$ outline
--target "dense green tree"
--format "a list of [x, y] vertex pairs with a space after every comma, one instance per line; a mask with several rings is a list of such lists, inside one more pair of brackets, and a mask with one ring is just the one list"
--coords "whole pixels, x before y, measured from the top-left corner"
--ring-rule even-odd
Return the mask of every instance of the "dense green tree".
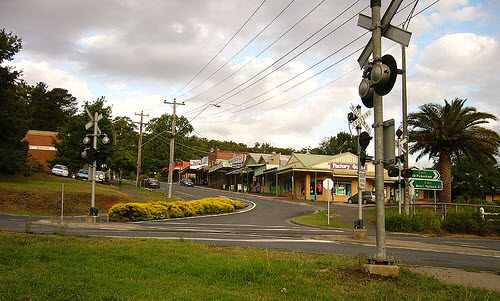
[[66, 89], [59, 88], [55, 88], [49, 91], [47, 85], [41, 82], [36, 85], [29, 88], [29, 102], [31, 114], [31, 129], [53, 131], [57, 131], [59, 127], [63, 126], [66, 121], [75, 114], [77, 110], [76, 106], [77, 102], [76, 98], [71, 95]]
[[11, 61], [16, 53], [20, 51], [21, 47], [21, 39], [11, 33], [7, 33], [4, 28], [0, 32], [0, 134], [0, 172], [9, 174], [26, 171], [25, 166], [28, 148], [28, 143], [22, 139], [26, 136], [29, 126], [29, 118], [27, 102], [24, 83], [18, 80], [20, 73], [7, 66], [1, 65], [6, 61]]
[[113, 132], [114, 150], [108, 159], [109, 164], [117, 171], [127, 175], [136, 170], [137, 154], [137, 146], [139, 133], [136, 131], [137, 127], [129, 117], [116, 117], [113, 121], [112, 128], [113, 126]]
[[440, 201], [445, 202], [451, 202], [452, 198], [451, 179], [452, 157], [457, 158], [463, 155], [474, 158], [483, 165], [488, 160], [496, 162], [495, 156], [499, 154], [500, 138], [498, 133], [481, 125], [497, 119], [493, 114], [478, 111], [473, 107], [465, 106], [465, 100], [456, 99], [451, 102], [445, 101], [444, 105], [430, 103], [420, 106], [420, 111], [408, 115], [409, 139], [412, 144], [410, 148], [410, 154], [419, 153], [417, 160], [426, 155], [431, 159], [438, 159], [438, 164], [443, 184], [443, 189], [440, 193]]
[[452, 172], [452, 180], [451, 184], [452, 188], [452, 194], [456, 199], [460, 198], [464, 200], [475, 199], [473, 198], [485, 199], [487, 195], [495, 195], [500, 194], [500, 168], [496, 162], [488, 160], [481, 165], [475, 158], [469, 158], [465, 156], [453, 159]]
[[352, 154], [357, 154], [357, 137], [345, 132], [340, 132], [335, 136], [327, 137], [322, 140], [319, 147], [312, 149], [311, 152], [312, 154], [333, 155], [349, 152], [354, 153]]
[[[142, 152], [141, 169], [146, 173], [153, 171], [158, 171], [169, 165], [170, 157], [170, 143], [172, 124], [172, 115], [164, 114], [161, 116], [150, 120], [146, 126], [146, 133], [143, 137], [143, 145]], [[188, 141], [187, 137], [193, 130], [193, 128], [185, 116], [177, 116], [176, 121], [176, 131], [175, 142], [179, 144], [184, 144]], [[174, 159], [177, 160], [189, 160], [192, 156], [187, 152], [176, 151]], [[173, 147], [178, 149], [177, 146]]]
[[[81, 154], [85, 148], [82, 141], [87, 134], [93, 134], [93, 128], [86, 130], [84, 125], [91, 120], [90, 119], [85, 110], [81, 113], [76, 115], [69, 119], [63, 127], [61, 127], [56, 137], [58, 141], [55, 141], [54, 145], [57, 150], [56, 156], [50, 163], [55, 164], [57, 163], [67, 165], [71, 170], [76, 170], [83, 167], [86, 162], [81, 156]], [[84, 106], [87, 107], [91, 114], [98, 112], [103, 115], [103, 119], [100, 120], [98, 125], [102, 133], [106, 133], [111, 139], [113, 136], [113, 129], [111, 119], [111, 107], [105, 106], [106, 99], [102, 97], [91, 103], [87, 101]], [[102, 139], [98, 138], [98, 150], [105, 151], [110, 158], [114, 150], [114, 144], [107, 146], [102, 146]]]

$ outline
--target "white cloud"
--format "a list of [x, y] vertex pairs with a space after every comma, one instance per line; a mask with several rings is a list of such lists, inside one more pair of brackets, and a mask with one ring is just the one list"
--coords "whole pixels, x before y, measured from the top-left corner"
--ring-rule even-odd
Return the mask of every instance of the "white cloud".
[[47, 84], [50, 89], [57, 88], [62, 88], [67, 89], [69, 93], [76, 97], [81, 105], [85, 100], [92, 101], [97, 98], [90, 90], [86, 82], [74, 75], [62, 70], [53, 68], [46, 62], [40, 62], [38, 63], [23, 59], [19, 62], [16, 62], [9, 64], [22, 71], [23, 77], [28, 83], [33, 85], [39, 82], [43, 82]]

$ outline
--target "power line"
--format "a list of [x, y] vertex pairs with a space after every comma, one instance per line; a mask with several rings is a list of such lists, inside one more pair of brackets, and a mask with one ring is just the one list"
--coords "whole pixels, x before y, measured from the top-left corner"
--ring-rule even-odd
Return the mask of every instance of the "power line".
[[244, 23], [238, 30], [231, 38], [217, 53], [197, 74], [187, 83], [170, 97], [171, 98], [172, 98], [181, 91], [193, 81], [197, 76], [203, 72], [214, 59], [224, 50], [227, 46], [236, 36], [250, 20], [257, 12], [263, 5], [266, 1], [267, 0], [264, 0]]
[[[212, 100], [206, 103], [214, 103], [219, 99], [234, 91], [255, 78], [276, 64], [295, 50], [301, 46], [316, 35], [325, 28], [344, 14], [361, 0], [357, 0], [356, 2], [352, 4], [339, 14], [307, 38], [278, 59], [274, 62], [247, 80], [227, 92]], [[257, 81], [257, 82], [268, 76], [276, 71], [283, 66], [296, 58], [329, 36], [336, 31], [340, 27], [337, 27], [315, 42], [289, 60], [284, 64], [267, 74]], [[240, 93], [246, 89], [251, 86], [248, 86], [229, 97], [223, 100], [224, 101]], [[193, 99], [199, 96], [208, 91], [208, 90], [200, 94], [199, 94], [187, 100], [188, 101]], [[365, 6], [360, 12], [364, 10], [370, 6]], [[354, 17], [359, 14], [357, 12]], [[233, 72], [228, 78], [234, 74]], [[240, 68], [236, 72], [242, 69]], [[223, 80], [224, 82], [227, 78]], [[217, 85], [221, 83], [220, 81]]]
[[[364, 48], [360, 48], [342, 59], [331, 65], [325, 68], [319, 72], [314, 75], [295, 85], [285, 90], [278, 94], [268, 98], [260, 102], [248, 107], [232, 112], [232, 114], [237, 113], [242, 111], [256, 106], [260, 104], [278, 96], [287, 92], [292, 89], [316, 76], [351, 56], [358, 52]], [[358, 69], [356, 68], [336, 79], [304, 95], [286, 103], [267, 110], [261, 111], [255, 114], [253, 114], [242, 117], [243, 118], [249, 117], [258, 114], [275, 109], [287, 104], [305, 97], [327, 86], [349, 74]], [[437, 0], [415, 14], [411, 15], [416, 7], [413, 8], [409, 18], [404, 22], [400, 24], [400, 26], [410, 21], [410, 20], [440, 1], [441, 0]], [[250, 100], [242, 103], [243, 104], [255, 99], [271, 91], [289, 81], [296, 78], [299, 74], [285, 82]], [[399, 13], [410, 5], [416, 2], [418, 3], [418, 0], [415, 0], [406, 6], [397, 13]], [[343, 47], [344, 48], [351, 44], [356, 40], [360, 38], [365, 35], [362, 35]], [[395, 43], [384, 51], [386, 51], [396, 45]], [[226, 111], [207, 116], [208, 117], [217, 115]], [[209, 123], [217, 123], [213, 121]], [[224, 121], [218, 121], [220, 122], [226, 122]]]
[[181, 97], [185, 95], [198, 87], [204, 83], [223, 68], [245, 49], [258, 37], [280, 16], [288, 9], [295, 0], [293, 0], [272, 20], [254, 37], [243, 47], [235, 54], [229, 59], [221, 66], [204, 80], [189, 90], [180, 95], [179, 97]]
[[[293, 80], [308, 71], [312, 69], [318, 65], [349, 46], [360, 39], [368, 33], [367, 32], [356, 38], [350, 42], [318, 62], [301, 72], [291, 78], [272, 88], [261, 94], [241, 103], [242, 105], [247, 103], [260, 97], [276, 89]], [[329, 69], [347, 58], [353, 54], [351, 54], [338, 61], [303, 81], [292, 87], [295, 87], [307, 81]], [[231, 109], [229, 109], [222, 111], [209, 116], [219, 115], [230, 110]], [[284, 93], [290, 89], [288, 89], [272, 97], [273, 98]], [[248, 108], [243, 108], [245, 109], [238, 110], [232, 113], [239, 112]], [[349, 21], [348, 19], [344, 24]], [[358, 51], [357, 49], [354, 53]], [[254, 106], [249, 106], [252, 107]]]
[[[310, 67], [304, 71], [296, 75], [284, 82], [261, 94], [246, 101], [240, 104], [245, 104], [262, 96], [278, 88], [296, 78], [319, 64], [348, 46], [354, 42], [359, 39], [367, 33], [366, 33], [361, 36], [355, 39], [346, 45], [345, 45], [339, 50], [331, 54], [322, 60]], [[340, 62], [340, 61], [331, 65], [312, 76], [301, 82], [285, 90], [278, 94], [264, 100], [256, 104], [246, 108], [238, 110], [232, 112], [232, 114], [251, 108], [257, 105], [267, 101], [280, 95], [309, 80]], [[409, 22], [409, 20], [422, 12], [439, 1], [438, 0], [433, 3], [405, 21], [405, 22]], [[259, 81], [264, 78], [262, 78], [257, 81], [253, 83], [245, 88], [230, 96], [232, 97], [253, 85]], [[208, 117], [219, 115], [232, 109], [226, 109], [226, 110], [207, 116]], [[416, 0], [411, 3], [403, 8], [398, 13], [413, 3], [418, 2], [418, 0]], [[351, 19], [355, 17], [354, 16], [348, 20], [335, 29], [336, 30], [346, 23]], [[224, 99], [218, 103], [223, 103], [229, 97]], [[343, 58], [341, 61], [345, 60], [348, 56]], [[358, 50], [351, 54], [351, 55], [358, 51]]]

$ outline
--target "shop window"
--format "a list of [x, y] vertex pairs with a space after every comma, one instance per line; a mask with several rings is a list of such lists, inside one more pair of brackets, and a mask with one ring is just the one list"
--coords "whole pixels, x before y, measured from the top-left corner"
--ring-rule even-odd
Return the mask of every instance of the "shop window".
[[[314, 180], [311, 180], [310, 185], [310, 194], [313, 195], [323, 195], [323, 181], [321, 180], [316, 180], [316, 186]], [[315, 194], [315, 190], [316, 188], [316, 192]]]
[[292, 191], [292, 180], [291, 178], [289, 179], [283, 179], [283, 192], [288, 192]]
[[344, 196], [348, 196], [352, 195], [352, 186], [351, 181], [344, 181], [334, 180], [334, 187], [332, 190], [334, 195]]
[[305, 182], [306, 181], [302, 180], [300, 182], [301, 187], [300, 185], [301, 189], [301, 196], [305, 195], [306, 188], [305, 187]]

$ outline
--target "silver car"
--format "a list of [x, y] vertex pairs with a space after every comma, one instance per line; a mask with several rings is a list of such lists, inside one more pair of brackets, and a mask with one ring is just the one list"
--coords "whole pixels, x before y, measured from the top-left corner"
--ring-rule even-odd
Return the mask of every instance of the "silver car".
[[68, 177], [69, 173], [68, 168], [65, 166], [60, 164], [56, 164], [51, 170], [52, 174], [59, 176]]

